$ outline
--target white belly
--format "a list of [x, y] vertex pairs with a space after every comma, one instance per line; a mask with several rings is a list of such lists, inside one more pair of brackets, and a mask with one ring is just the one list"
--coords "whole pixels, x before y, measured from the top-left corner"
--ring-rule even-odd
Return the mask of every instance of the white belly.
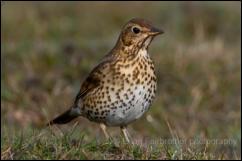
[[[117, 106], [118, 107], [116, 110], [112, 110], [108, 116], [106, 120], [106, 124], [109, 126], [123, 126], [128, 124], [140, 118], [149, 108], [154, 97], [154, 93], [150, 94], [148, 98], [148, 88], [150, 88], [150, 86], [145, 86], [147, 87], [143, 88], [143, 85], [137, 85], [137, 89], [135, 90], [133, 90], [133, 96], [131, 97], [128, 98], [130, 99], [122, 99], [123, 101], [126, 105], [124, 107], [122, 102], [118, 103]], [[120, 94], [123, 95], [125, 94], [121, 92]], [[135, 99], [132, 97], [135, 96]], [[146, 101], [149, 100], [151, 101]]]

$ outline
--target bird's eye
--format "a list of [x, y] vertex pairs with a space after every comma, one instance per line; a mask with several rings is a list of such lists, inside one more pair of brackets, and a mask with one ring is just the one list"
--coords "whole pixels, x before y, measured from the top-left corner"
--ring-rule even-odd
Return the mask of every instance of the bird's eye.
[[135, 34], [136, 34], [140, 33], [140, 29], [136, 27], [135, 27], [132, 29]]

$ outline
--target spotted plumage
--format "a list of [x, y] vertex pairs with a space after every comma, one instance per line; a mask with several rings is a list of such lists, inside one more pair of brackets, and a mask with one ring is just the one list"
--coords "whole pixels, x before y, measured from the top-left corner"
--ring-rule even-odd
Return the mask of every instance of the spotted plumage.
[[151, 23], [143, 19], [136, 18], [131, 20], [124, 26], [116, 44], [112, 50], [108, 53], [92, 71], [83, 83], [79, 92], [71, 108], [66, 112], [49, 123], [52, 124], [58, 123], [56, 124], [66, 123], [78, 116], [83, 116], [90, 120], [101, 124], [102, 129], [106, 129], [104, 125], [113, 126], [119, 126], [121, 127], [127, 141], [128, 141], [127, 135], [124, 128], [130, 123], [140, 118], [149, 108], [155, 96], [157, 83], [157, 77], [156, 79], [154, 64], [148, 53], [148, 48], [151, 42], [156, 35], [163, 33], [161, 30], [154, 28]]

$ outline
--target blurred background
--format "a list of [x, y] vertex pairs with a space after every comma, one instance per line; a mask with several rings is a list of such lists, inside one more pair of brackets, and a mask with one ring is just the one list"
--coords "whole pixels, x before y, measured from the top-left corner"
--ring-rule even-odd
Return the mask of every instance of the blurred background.
[[[46, 122], [69, 108], [79, 90], [81, 84], [88, 74], [104, 55], [108, 53], [116, 42], [122, 27], [126, 22], [135, 17], [143, 18], [152, 22], [155, 26], [164, 30], [166, 34], [156, 37], [149, 49], [151, 56], [155, 62], [158, 79], [158, 91], [154, 102], [148, 113], [139, 120], [129, 126], [130, 133], [135, 139], [148, 137], [159, 138], [171, 138], [171, 130], [180, 138], [233, 139], [237, 144], [221, 145], [211, 145], [209, 150], [215, 156], [222, 153], [229, 158], [241, 158], [241, 14], [241, 2], [1, 2], [1, 119], [1, 133], [6, 132], [14, 136], [20, 130], [35, 129], [41, 129]], [[98, 125], [83, 118], [79, 118], [78, 131], [84, 133], [90, 138], [98, 138], [101, 134]], [[119, 130], [112, 127], [108, 129], [112, 136], [119, 135]], [[61, 127], [69, 129], [70, 124]]]

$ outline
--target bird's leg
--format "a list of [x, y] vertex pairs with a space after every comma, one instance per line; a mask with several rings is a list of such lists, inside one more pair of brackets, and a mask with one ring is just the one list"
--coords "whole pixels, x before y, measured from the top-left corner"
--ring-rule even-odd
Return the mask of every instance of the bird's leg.
[[109, 140], [110, 137], [112, 139], [115, 146], [118, 147], [119, 147], [119, 144], [114, 140], [113, 139], [113, 138], [109, 136], [106, 130], [106, 125], [102, 123], [100, 123], [100, 126], [104, 134], [106, 139]]
[[124, 126], [122, 126], [120, 127], [122, 132], [124, 136], [126, 141], [129, 143], [130, 143], [130, 140], [128, 136], [128, 132], [126, 127]]
[[102, 123], [100, 123], [101, 130], [102, 130], [104, 134], [106, 139], [108, 140], [109, 138], [109, 136], [106, 130], [106, 125]]

